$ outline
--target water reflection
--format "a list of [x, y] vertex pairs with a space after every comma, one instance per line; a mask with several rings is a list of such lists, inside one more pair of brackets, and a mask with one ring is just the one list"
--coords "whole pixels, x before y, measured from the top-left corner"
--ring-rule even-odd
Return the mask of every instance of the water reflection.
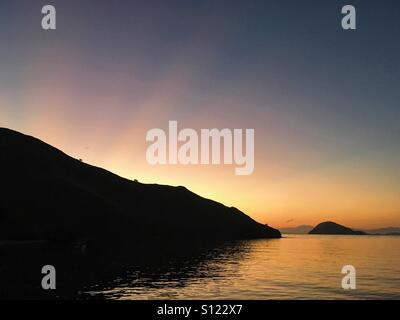
[[[232, 242], [201, 250], [195, 254], [177, 258], [165, 257], [159, 259], [158, 263], [144, 263], [126, 266], [125, 272], [107, 283], [106, 287], [92, 286], [86, 290], [94, 295], [100, 293], [106, 298], [117, 299], [400, 299], [400, 253], [398, 249], [400, 242], [400, 237], [352, 236], [312, 236], [302, 235], [273, 240], [257, 240]], [[353, 264], [357, 270], [357, 289], [353, 291], [344, 290], [341, 286], [342, 275], [341, 270], [344, 264]]]
[[[69, 299], [230, 299], [400, 299], [400, 237], [382, 236], [316, 236], [301, 235], [272, 240], [260, 240], [240, 241], [216, 244], [205, 247], [186, 244], [147, 244], [141, 247], [124, 248], [118, 252], [115, 247], [104, 244], [93, 251], [89, 246], [88, 255], [83, 255], [72, 248], [65, 248], [37, 243], [16, 245], [0, 244], [0, 298]], [[53, 292], [45, 292], [40, 288], [41, 269], [44, 264], [53, 264], [57, 270], [57, 290]], [[353, 291], [343, 290], [341, 286], [342, 275], [341, 268], [348, 264], [354, 265], [357, 271], [357, 289]]]
[[170, 254], [158, 253], [157, 258], [146, 255], [139, 262], [125, 266], [125, 271], [110, 282], [105, 285], [94, 285], [89, 288], [88, 293], [93, 296], [100, 294], [108, 298], [129, 298], [142, 299], [185, 298], [178, 292], [184, 292], [189, 286], [198, 285], [205, 283], [211, 279], [214, 281], [224, 278], [228, 275], [233, 278], [239, 271], [239, 267], [241, 263], [250, 257], [251, 251], [251, 242], [247, 241], [236, 241], [219, 244], [211, 247], [198, 248], [193, 252], [181, 252], [174, 254]]

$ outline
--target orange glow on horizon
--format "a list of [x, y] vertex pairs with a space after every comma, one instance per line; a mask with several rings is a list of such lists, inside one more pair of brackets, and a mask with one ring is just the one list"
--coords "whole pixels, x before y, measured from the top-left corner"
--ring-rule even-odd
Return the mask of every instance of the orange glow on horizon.
[[[187, 112], [185, 103], [180, 98], [196, 78], [195, 72], [189, 73], [187, 65], [176, 66], [158, 80], [154, 91], [134, 93], [127, 88], [120, 88], [117, 83], [101, 82], [95, 73], [92, 78], [96, 91], [81, 90], [79, 63], [65, 56], [66, 63], [62, 66], [55, 61], [37, 61], [33, 64], [28, 87], [17, 100], [5, 92], [0, 92], [0, 113], [1, 125], [39, 138], [76, 158], [82, 158], [84, 162], [105, 168], [119, 175], [142, 182], [185, 186], [199, 195], [236, 207], [260, 222], [277, 227], [295, 226], [303, 224], [314, 225], [327, 219], [356, 228], [371, 228], [383, 226], [400, 226], [400, 173], [397, 160], [368, 154], [346, 156], [333, 148], [319, 152], [320, 144], [312, 139], [311, 129], [302, 124], [298, 124], [287, 115], [269, 111], [267, 118], [256, 109], [250, 116], [242, 107], [245, 102], [234, 96], [222, 96], [208, 97], [196, 111]], [[167, 128], [169, 120], [178, 120], [179, 126], [195, 128], [255, 128], [256, 140], [255, 172], [250, 176], [235, 176], [232, 165], [152, 166], [146, 163], [145, 154], [147, 145], [145, 139], [146, 131], [152, 128]], [[14, 113], [10, 107], [17, 105], [24, 113]], [[88, 110], [86, 106], [95, 106], [95, 112]], [[56, 68], [48, 73], [46, 68]], [[119, 109], [124, 109], [125, 113], [119, 114]]]

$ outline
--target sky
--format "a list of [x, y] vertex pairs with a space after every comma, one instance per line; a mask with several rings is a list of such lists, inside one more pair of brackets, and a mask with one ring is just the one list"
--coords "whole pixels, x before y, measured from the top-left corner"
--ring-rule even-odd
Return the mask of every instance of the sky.
[[[70, 1], [2, 0], [0, 4], [0, 125], [37, 137], [88, 163], [105, 168], [119, 175], [146, 183], [182, 185], [201, 195], [238, 208], [258, 221], [277, 227], [287, 227], [330, 220], [357, 228], [400, 226], [400, 63], [400, 4], [397, 0], [334, 1], [330, 0], [280, 1], [165, 0], [155, 1], [90, 0]], [[255, 132], [255, 170], [251, 176], [235, 176], [234, 165], [178, 165], [150, 166], [146, 160], [146, 132], [154, 127], [167, 130], [169, 120], [176, 120], [181, 128], [253, 128]], [[57, 30], [45, 31], [41, 28], [41, 7], [46, 4], [53, 4], [57, 11]], [[357, 12], [357, 30], [346, 31], [341, 28], [341, 7], [347, 4], [355, 5]]]

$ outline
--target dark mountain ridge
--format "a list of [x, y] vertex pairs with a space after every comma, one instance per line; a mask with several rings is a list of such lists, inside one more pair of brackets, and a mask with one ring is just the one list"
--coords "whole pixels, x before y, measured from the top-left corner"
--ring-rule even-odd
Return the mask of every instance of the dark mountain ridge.
[[145, 241], [157, 239], [229, 240], [255, 238], [280, 238], [282, 234], [277, 230], [258, 223], [237, 209], [227, 207], [217, 202], [203, 198], [183, 187], [175, 187], [153, 184], [144, 184], [125, 179], [103, 169], [86, 164], [35, 138], [4, 128], [0, 128], [0, 166], [2, 189], [2, 196], [0, 200], [0, 240], [57, 240], [66, 241], [102, 239], [112, 240], [131, 239], [137, 241]]

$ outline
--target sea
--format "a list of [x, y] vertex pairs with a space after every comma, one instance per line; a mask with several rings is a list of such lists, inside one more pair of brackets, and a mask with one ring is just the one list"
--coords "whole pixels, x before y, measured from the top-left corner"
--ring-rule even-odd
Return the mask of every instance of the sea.
[[[130, 300], [165, 299], [253, 299], [257, 300], [276, 299], [315, 299], [319, 300], [332, 299], [400, 299], [400, 236], [391, 236], [315, 235], [283, 235], [283, 239], [237, 241], [220, 244], [190, 257], [179, 257], [172, 259], [154, 261], [148, 265], [131, 263], [123, 267], [123, 271], [105, 283], [94, 283], [82, 289], [86, 295], [93, 297], [100, 296], [106, 299]], [[355, 287], [349, 288], [341, 284], [348, 273], [342, 273], [344, 266], [352, 266]]]

